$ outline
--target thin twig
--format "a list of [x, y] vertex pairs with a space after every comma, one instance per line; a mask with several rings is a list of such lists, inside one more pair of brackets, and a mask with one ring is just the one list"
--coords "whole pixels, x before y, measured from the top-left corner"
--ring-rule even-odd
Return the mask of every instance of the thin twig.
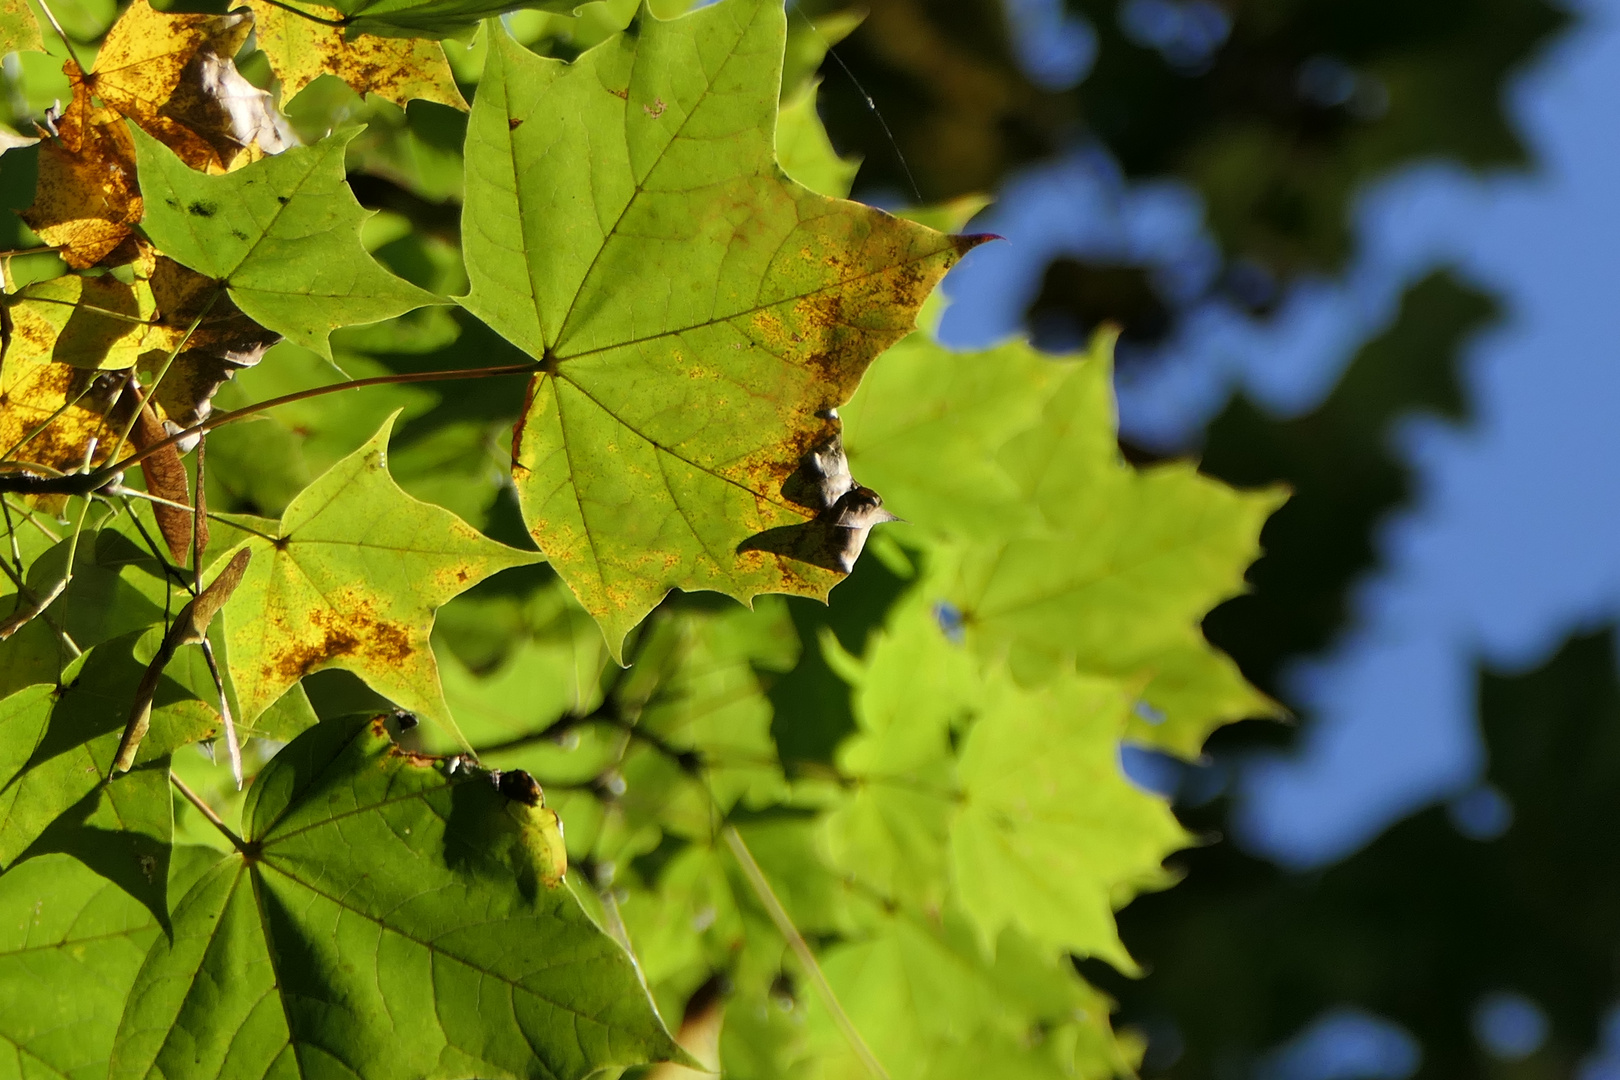
[[805, 969], [820, 996], [853, 1050], [871, 1075], [879, 1080], [888, 1080], [888, 1074], [867, 1045], [830, 987], [809, 946], [792, 922], [739, 833], [733, 825], [723, 827], [722, 834], [759, 900]]
[[279, 0], [265, 0], [265, 2], [316, 23], [336, 28], [344, 28], [352, 24], [354, 18], [348, 17], [336, 20], [329, 19], [314, 15]]
[[247, 853], [249, 846], [244, 840], [228, 827], [221, 817], [198, 795], [170, 769], [170, 780], [177, 790], [225, 836], [239, 852]]
[[88, 72], [77, 55], [70, 40], [58, 21], [46, 0], [39, 0], [39, 5], [46, 15], [48, 20], [61, 40], [69, 56], [82, 75]]

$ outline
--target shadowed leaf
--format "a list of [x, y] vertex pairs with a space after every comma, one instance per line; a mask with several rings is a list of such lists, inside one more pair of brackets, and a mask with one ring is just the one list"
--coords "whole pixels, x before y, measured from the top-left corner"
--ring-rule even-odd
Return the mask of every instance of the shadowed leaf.
[[629, 956], [582, 912], [570, 889], [542, 881], [547, 853], [535, 847], [546, 811], [506, 797], [478, 769], [449, 770], [444, 761], [401, 752], [376, 720], [326, 722], [295, 740], [259, 775], [244, 813], [251, 857], [233, 853], [221, 859], [175, 907], [173, 939], [155, 941], [136, 982], [115, 1043], [111, 1072], [114, 1078], [321, 1075], [336, 1069], [366, 1077], [462, 1076], [571, 1078], [677, 1053], [646, 997]]
[[[135, 407], [135, 396], [124, 389], [124, 369], [133, 368], [143, 386], [150, 388], [163, 370], [163, 380], [147, 398], [155, 410], [154, 420], [188, 426], [210, 414], [213, 392], [237, 370], [253, 365], [278, 336], [247, 318], [208, 280], [161, 256], [136, 264], [133, 285], [110, 275], [95, 277], [68, 275], [24, 287], [8, 304], [13, 326], [0, 371], [0, 446], [15, 459], [69, 471], [81, 465], [91, 436], [100, 440], [93, 462], [100, 463], [112, 452]], [[187, 500], [179, 484], [159, 493], [182, 502]], [[157, 432], [132, 428], [138, 446]], [[184, 343], [173, 364], [168, 357]]]
[[[134, 774], [105, 783], [128, 707], [144, 669], [129, 653], [135, 637], [127, 635], [92, 651], [78, 676], [62, 689], [33, 687], [6, 701], [8, 730], [38, 732], [25, 758], [16, 752], [5, 755], [12, 763], [0, 777], [0, 866], [12, 863], [60, 816], [100, 789], [109, 801], [84, 804], [80, 817], [101, 827], [123, 820], [123, 826], [155, 843], [166, 843], [169, 797], [166, 787]], [[213, 709], [193, 698], [172, 681], [162, 680], [156, 692], [151, 732], [135, 762], [138, 773], [147, 762], [164, 761], [171, 750], [214, 734], [218, 718]]]
[[[56, 854], [35, 858], [0, 877], [0, 1044], [5, 1044], [22, 1070], [14, 1075], [65, 1080], [102, 1080], [124, 1002], [150, 944], [161, 935], [158, 920], [115, 886], [70, 857]], [[198, 848], [181, 848], [172, 882], [176, 897], [182, 894], [206, 863]]]

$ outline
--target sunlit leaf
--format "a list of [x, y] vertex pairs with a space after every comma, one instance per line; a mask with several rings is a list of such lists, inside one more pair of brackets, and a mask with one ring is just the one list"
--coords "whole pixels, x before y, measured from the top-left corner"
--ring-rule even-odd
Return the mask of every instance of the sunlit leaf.
[[0, 0], [0, 54], [24, 51], [43, 51], [43, 40], [40, 27], [27, 0]]
[[135, 138], [147, 208], [141, 228], [161, 250], [178, 262], [227, 286], [231, 299], [253, 320], [331, 359], [328, 335], [336, 327], [382, 320], [437, 301], [436, 297], [388, 273], [360, 246], [359, 227], [365, 216], [344, 180], [343, 149], [359, 130], [350, 128], [309, 147], [295, 147], [220, 177], [195, 172], [157, 141], [137, 130]]
[[1259, 528], [1285, 495], [1276, 489], [1240, 493], [1177, 462], [1139, 471], [1123, 461], [1117, 444], [1107, 338], [1085, 359], [1052, 360], [1019, 343], [985, 353], [953, 354], [918, 334], [887, 355], [845, 411], [851, 464], [863, 481], [884, 490], [889, 505], [930, 540], [933, 571], [925, 588], [946, 602], [968, 643], [986, 658], [1006, 658], [1017, 678], [1032, 685], [1067, 670], [1144, 680], [1143, 697], [1165, 722], [1134, 725], [1131, 736], [1194, 755], [1213, 726], [1243, 717], [1276, 715], [1276, 705], [1243, 683], [1230, 662], [1203, 640], [1198, 624], [1209, 608], [1244, 589], [1243, 572], [1258, 554]]
[[[1015, 934], [1003, 934], [995, 945], [995, 962], [987, 962], [961, 919], [953, 911], [946, 919], [927, 922], [901, 914], [881, 919], [870, 936], [832, 948], [822, 961], [829, 981], [880, 1062], [896, 1080], [968, 1080], [988, 1076], [1038, 1080], [1078, 1077], [1096, 1080], [1132, 1075], [1136, 1051], [1117, 1042], [1108, 1024], [1109, 1001], [1079, 980], [1066, 960], [1043, 954]], [[822, 1080], [857, 1080], [870, 1075], [816, 999], [809, 999], [811, 1056], [804, 1074]]]
[[90, 90], [71, 59], [66, 66], [73, 97], [56, 124], [57, 138], [43, 140], [40, 148], [38, 185], [35, 200], [20, 216], [46, 244], [54, 245], [68, 266], [81, 269], [97, 264], [126, 242], [143, 211], [134, 168], [135, 153], [129, 130], [117, 110], [93, 104]]
[[774, 161], [776, 101], [785, 26], [781, 6], [759, 0], [727, 0], [672, 22], [648, 18], [569, 65], [534, 57], [497, 30], [468, 131], [464, 237], [473, 292], [461, 302], [547, 367], [535, 378], [518, 439], [515, 475], [526, 521], [542, 550], [605, 629], [611, 648], [672, 588], [718, 590], [744, 599], [768, 591], [822, 596], [842, 576], [828, 500], [788, 486], [808, 451], [825, 446], [839, 430], [829, 411], [847, 399], [871, 359], [911, 329], [915, 312], [940, 277], [975, 240], [947, 237], [864, 207], [821, 197], [785, 179]]
[[267, 94], [248, 83], [234, 67], [233, 59], [254, 27], [246, 15], [168, 14], [155, 11], [146, 0], [134, 0], [112, 27], [97, 54], [94, 70], [83, 79], [88, 89], [108, 107], [138, 124], [143, 130], [165, 143], [193, 168], [221, 172], [285, 147], [289, 140]]
[[251, 722], [304, 675], [335, 666], [351, 671], [397, 704], [456, 730], [444, 700], [429, 639], [436, 607], [499, 570], [538, 561], [538, 556], [490, 541], [447, 511], [413, 499], [400, 490], [387, 472], [387, 448], [393, 417], [365, 444], [310, 485], [287, 508], [272, 534], [250, 536], [242, 545], [253, 551], [252, 563], [225, 609], [230, 668], [244, 722]]

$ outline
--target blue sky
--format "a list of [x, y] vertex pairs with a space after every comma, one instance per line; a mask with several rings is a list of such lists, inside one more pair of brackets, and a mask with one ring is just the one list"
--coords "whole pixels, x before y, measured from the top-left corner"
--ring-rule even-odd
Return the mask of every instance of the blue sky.
[[[1295, 866], [1338, 859], [1420, 805], [1468, 791], [1483, 766], [1473, 709], [1475, 661], [1518, 667], [1540, 663], [1569, 631], [1611, 618], [1620, 608], [1620, 231], [1620, 3], [1586, 0], [1574, 6], [1582, 22], [1514, 83], [1508, 105], [1540, 166], [1531, 173], [1474, 174], [1439, 163], [1420, 163], [1367, 189], [1358, 203], [1358, 259], [1341, 279], [1307, 282], [1293, 292], [1278, 316], [1262, 324], [1216, 306], [1199, 311], [1159, 365], [1120, 388], [1122, 426], [1138, 442], [1184, 447], [1237, 386], [1280, 416], [1308, 410], [1327, 392], [1357, 346], [1392, 320], [1402, 291], [1437, 266], [1449, 265], [1502, 300], [1507, 318], [1468, 350], [1463, 368], [1476, 419], [1462, 430], [1434, 421], [1409, 421], [1395, 439], [1417, 474], [1417, 502], [1385, 523], [1378, 534], [1385, 567], [1356, 589], [1352, 628], [1326, 657], [1288, 673], [1289, 686], [1314, 717], [1296, 752], [1247, 762], [1240, 781], [1237, 837], [1246, 847]], [[973, 227], [999, 233], [1009, 241], [979, 249], [946, 283], [952, 302], [941, 332], [959, 347], [985, 345], [1011, 334], [1048, 258], [1063, 252], [1147, 261], [1170, 288], [1196, 289], [1215, 264], [1197, 196], [1173, 184], [1129, 188], [1098, 155], [1079, 154], [1017, 177]]]

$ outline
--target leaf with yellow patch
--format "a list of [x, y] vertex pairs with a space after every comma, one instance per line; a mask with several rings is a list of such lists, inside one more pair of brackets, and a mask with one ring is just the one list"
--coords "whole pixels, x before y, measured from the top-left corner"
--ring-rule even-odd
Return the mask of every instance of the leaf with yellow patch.
[[869, 525], [884, 518], [876, 501], [843, 471], [834, 409], [848, 399], [872, 358], [912, 330], [916, 311], [945, 272], [977, 239], [947, 236], [859, 205], [815, 194], [785, 177], [775, 160], [775, 128], [785, 29], [784, 9], [772, 0], [728, 0], [670, 22], [643, 13], [630, 29], [567, 64], [534, 56], [490, 23], [491, 51], [469, 124], [463, 236], [472, 288], [462, 304], [545, 365], [533, 382], [514, 448], [514, 476], [530, 533], [618, 650], [625, 634], [672, 588], [720, 591], [743, 600], [768, 591], [824, 597], [848, 570]]
[[[460, 109], [468, 108], [453, 78], [442, 44], [437, 41], [346, 32], [343, 28], [300, 16], [263, 0], [247, 0], [253, 12], [257, 44], [282, 84], [282, 98], [289, 101], [319, 76], [327, 73], [344, 81], [360, 95], [375, 94], [404, 107], [410, 99], [429, 100]], [[335, 9], [312, 6], [311, 11], [334, 23], [343, 16]]]
[[350, 670], [396, 704], [456, 730], [443, 697], [437, 665], [428, 643], [437, 607], [501, 569], [537, 562], [541, 557], [488, 540], [449, 511], [406, 496], [389, 474], [385, 455], [396, 412], [368, 442], [312, 483], [288, 507], [272, 534], [252, 537], [239, 546], [253, 550], [252, 562], [224, 611], [230, 668], [243, 722], [250, 723], [306, 674], [334, 667]]

